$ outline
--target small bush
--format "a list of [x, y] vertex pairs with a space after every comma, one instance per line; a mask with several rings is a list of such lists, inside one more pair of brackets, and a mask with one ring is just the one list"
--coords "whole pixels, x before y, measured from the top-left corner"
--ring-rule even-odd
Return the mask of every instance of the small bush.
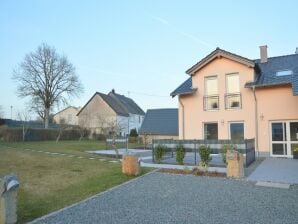
[[234, 146], [230, 144], [226, 144], [228, 145], [222, 145], [220, 153], [221, 153], [223, 163], [227, 164], [226, 157], [226, 155], [227, 151], [235, 149], [234, 148]]
[[138, 137], [138, 134], [136, 129], [131, 129], [130, 132], [130, 137]]
[[176, 160], [179, 165], [183, 165], [184, 163], [184, 158], [186, 153], [184, 147], [181, 145], [177, 145], [176, 148]]
[[137, 143], [141, 141], [139, 138], [140, 137], [129, 137], [128, 140], [129, 143]]
[[158, 145], [155, 149], [154, 152], [154, 156], [157, 163], [161, 163], [161, 161], [164, 155], [166, 150], [166, 146], [162, 145]]
[[209, 146], [201, 145], [199, 148], [199, 152], [201, 160], [201, 165], [204, 167], [208, 167], [209, 163], [212, 159], [211, 155], [209, 154], [211, 154], [211, 150]]

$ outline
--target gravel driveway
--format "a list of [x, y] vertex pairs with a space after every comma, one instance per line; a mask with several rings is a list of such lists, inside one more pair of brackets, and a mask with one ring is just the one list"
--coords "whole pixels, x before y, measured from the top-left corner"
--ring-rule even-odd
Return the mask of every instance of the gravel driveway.
[[297, 223], [298, 217], [298, 186], [293, 186], [289, 189], [283, 189], [260, 187], [255, 186], [253, 182], [232, 180], [222, 178], [200, 177], [188, 175], [182, 175], [159, 173], [158, 172], [149, 174], [113, 189], [103, 194], [98, 195], [73, 206], [37, 220], [33, 223], [112, 223], [150, 223], [154, 224], [161, 223], [250, 223]]

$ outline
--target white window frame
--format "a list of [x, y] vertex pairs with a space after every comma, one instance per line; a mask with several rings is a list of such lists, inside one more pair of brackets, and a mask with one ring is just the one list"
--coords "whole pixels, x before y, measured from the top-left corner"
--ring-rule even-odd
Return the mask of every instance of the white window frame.
[[[213, 75], [211, 76], [205, 76], [204, 79], [204, 97], [203, 101], [204, 99], [203, 106], [204, 107], [203, 110], [206, 111], [218, 111], [220, 106], [219, 103], [220, 103], [219, 100], [219, 90], [218, 81], [218, 77], [217, 75]], [[218, 93], [214, 94], [209, 95], [207, 92], [207, 82], [208, 80], [212, 80], [212, 79], [214, 80], [215, 79], [217, 83], [217, 92]], [[218, 107], [213, 109], [209, 109], [207, 108], [208, 102], [208, 97], [218, 97], [218, 101], [217, 105]], [[205, 102], [206, 99], [206, 104]]]
[[[225, 109], [228, 110], [235, 110], [235, 109], [237, 110], [242, 108], [242, 102], [241, 91], [240, 78], [240, 74], [237, 72], [233, 72], [235, 73], [229, 73], [225, 74]], [[238, 82], [239, 92], [228, 92], [228, 77], [230, 76], [238, 76]], [[240, 98], [239, 105], [238, 107], [228, 107], [227, 104], [228, 104], [227, 100], [227, 96], [229, 95], [233, 95], [234, 94], [239, 94]]]
[[[273, 157], [280, 157], [293, 158], [293, 155], [291, 155], [291, 144], [298, 144], [298, 141], [292, 141], [288, 138], [290, 138], [290, 125], [288, 125], [292, 122], [298, 122], [298, 120], [271, 120], [273, 121], [269, 121], [269, 131], [270, 139], [269, 137], [270, 145], [270, 156]], [[286, 139], [283, 141], [274, 141], [274, 143], [279, 144], [285, 144], [287, 147], [287, 155], [275, 155], [273, 154], [273, 150], [272, 143], [273, 145], [272, 136], [272, 124], [275, 123], [286, 123], [286, 133], [287, 139]], [[284, 133], [283, 134], [284, 136]]]

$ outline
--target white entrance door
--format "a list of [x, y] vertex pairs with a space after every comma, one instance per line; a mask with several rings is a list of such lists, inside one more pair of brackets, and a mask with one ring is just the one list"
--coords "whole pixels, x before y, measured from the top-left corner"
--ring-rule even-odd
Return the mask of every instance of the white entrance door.
[[298, 121], [275, 121], [270, 123], [271, 127], [271, 156], [284, 157], [292, 157], [293, 155], [293, 149], [297, 147], [298, 147]]

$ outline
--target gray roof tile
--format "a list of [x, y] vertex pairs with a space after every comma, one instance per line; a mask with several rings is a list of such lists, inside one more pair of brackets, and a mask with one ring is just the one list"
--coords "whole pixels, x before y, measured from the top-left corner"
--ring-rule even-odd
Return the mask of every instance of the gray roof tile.
[[[294, 54], [292, 55], [288, 55], [268, 58], [268, 61], [265, 63], [260, 63], [259, 59], [255, 60], [256, 65], [257, 69], [257, 80], [253, 83], [249, 84], [250, 86], [255, 84], [257, 86], [255, 87], [266, 86], [270, 86], [284, 84], [292, 84], [293, 94], [298, 96], [298, 54]], [[280, 71], [284, 71], [285, 70], [290, 70], [294, 73], [292, 75], [282, 76], [276, 76], [276, 72]]]
[[156, 135], [178, 135], [178, 109], [149, 109], [146, 114], [144, 120], [140, 129], [140, 134], [144, 134], [144, 133]]
[[126, 97], [123, 95], [121, 95], [114, 92], [116, 91], [111, 91], [108, 95], [115, 99], [121, 106], [125, 109], [126, 113], [142, 115], [145, 115], [144, 111], [130, 98]]
[[169, 95], [173, 96], [171, 97], [175, 97], [176, 95], [180, 95], [193, 93], [197, 89], [193, 89], [192, 86], [192, 77], [189, 78], [185, 81]]
[[96, 95], [98, 95], [114, 110], [117, 115], [125, 116], [128, 117], [130, 113], [131, 114], [145, 115], [144, 111], [130, 98], [126, 97], [123, 95], [117, 94], [113, 91], [112, 90], [109, 94], [105, 94], [98, 92], [97, 91], [77, 114], [78, 116], [81, 112]]

